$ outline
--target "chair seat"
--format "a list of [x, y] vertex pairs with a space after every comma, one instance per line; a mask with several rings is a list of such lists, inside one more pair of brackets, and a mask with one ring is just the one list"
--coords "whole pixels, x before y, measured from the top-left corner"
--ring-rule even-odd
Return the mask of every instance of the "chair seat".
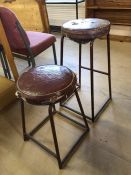
[[[52, 45], [53, 45], [53, 44], [56, 40], [56, 39], [54, 35], [40, 32], [27, 31], [26, 33], [30, 42], [30, 47], [34, 55], [35, 56], [42, 52]], [[20, 54], [29, 56], [28, 50], [25, 48], [20, 48], [16, 49], [17, 48], [13, 49], [13, 51]]]
[[107, 20], [100, 19], [96, 18], [89, 18], [87, 19], [78, 19], [69, 21], [63, 24], [62, 29], [62, 34], [71, 39], [75, 41], [80, 43], [80, 41], [84, 43], [85, 41], [85, 43], [95, 39], [103, 36], [109, 33], [110, 27], [110, 22]]
[[57, 102], [65, 99], [72, 94], [76, 87], [77, 79], [76, 80], [76, 75], [69, 69], [67, 67], [55, 65], [46, 65], [44, 66], [40, 66], [33, 68], [32, 68], [26, 72], [23, 73], [19, 78], [17, 82], [18, 95], [19, 95], [27, 101], [28, 103], [40, 105], [44, 104], [48, 104]]

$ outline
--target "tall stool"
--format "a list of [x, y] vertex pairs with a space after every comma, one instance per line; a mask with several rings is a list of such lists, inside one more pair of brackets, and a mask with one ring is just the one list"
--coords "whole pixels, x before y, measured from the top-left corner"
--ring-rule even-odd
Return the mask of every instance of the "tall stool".
[[[89, 129], [80, 99], [78, 93], [76, 89], [76, 85], [77, 81], [76, 76], [71, 70], [63, 66], [53, 65], [47, 65], [43, 66], [39, 66], [31, 69], [23, 73], [19, 78], [17, 82], [17, 93], [16, 93], [21, 102], [22, 125], [23, 131], [23, 136], [25, 141], [29, 140], [30, 139], [57, 159], [59, 167], [59, 168], [63, 168], [65, 164], [80, 143], [82, 141]], [[70, 150], [62, 160], [60, 154], [57, 138], [54, 120], [54, 115], [57, 113], [82, 128], [84, 131]], [[49, 115], [41, 122], [31, 131], [27, 134], [26, 127], [25, 118], [24, 105], [24, 101], [25, 101], [30, 104], [35, 105], [47, 105], [49, 106], [48, 111]], [[61, 102], [65, 100], [73, 94], [74, 93], [75, 93], [78, 104], [79, 105], [82, 116], [84, 123], [85, 124], [82, 124], [75, 120], [58, 111], [56, 111], [55, 104]], [[36, 132], [43, 126], [47, 123], [48, 119], [50, 121], [52, 133], [54, 141], [55, 151], [57, 152], [54, 152], [33, 137]]]
[[[63, 54], [64, 38], [67, 37], [72, 40], [78, 43], [79, 45], [79, 84], [81, 87], [81, 68], [86, 69], [90, 71], [90, 77], [91, 97], [91, 116], [88, 116], [86, 115], [87, 118], [93, 122], [97, 119], [100, 114], [111, 100], [112, 96], [111, 89], [111, 76], [110, 57], [110, 39], [109, 35], [110, 27], [110, 22], [107, 20], [100, 19], [94, 18], [89, 18], [87, 19], [78, 19], [69, 21], [63, 24], [62, 28], [61, 29], [62, 34], [61, 39], [61, 56], [60, 64], [63, 65]], [[109, 90], [109, 97], [103, 105], [95, 115], [94, 108], [95, 108], [94, 103], [94, 72], [95, 72], [106, 75], [108, 76]], [[93, 48], [94, 40], [97, 38], [103, 37], [101, 36], [106, 36], [107, 42], [107, 49], [108, 67], [108, 71], [106, 72], [94, 69], [93, 58]], [[81, 50], [82, 44], [87, 44], [85, 43], [90, 43], [90, 66], [89, 68], [81, 65]], [[75, 111], [69, 107], [65, 106], [67, 105], [62, 105], [65, 107], [69, 109]]]

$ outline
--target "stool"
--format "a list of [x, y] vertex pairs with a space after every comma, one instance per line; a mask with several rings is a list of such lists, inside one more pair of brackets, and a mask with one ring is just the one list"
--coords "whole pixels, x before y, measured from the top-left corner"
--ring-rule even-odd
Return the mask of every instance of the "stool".
[[[23, 136], [25, 141], [29, 140], [30, 139], [57, 159], [58, 163], [60, 169], [63, 168], [67, 161], [71, 156], [74, 151], [83, 139], [89, 130], [88, 124], [84, 113], [78, 93], [76, 89], [76, 85], [77, 81], [76, 76], [71, 70], [63, 66], [53, 65], [47, 65], [43, 66], [39, 66], [34, 68], [32, 68], [22, 74], [19, 78], [17, 82], [17, 91], [16, 95], [17, 95], [21, 102], [22, 125], [23, 131]], [[54, 115], [57, 113], [67, 119], [74, 123], [83, 129], [84, 129], [84, 131], [76, 142], [72, 147], [70, 150], [62, 160], [60, 154], [57, 138], [54, 120]], [[24, 105], [24, 101], [25, 101], [30, 104], [35, 105], [48, 105], [49, 107], [48, 109], [49, 115], [41, 122], [31, 131], [27, 134], [26, 127], [25, 118]], [[77, 96], [76, 97], [82, 116], [84, 123], [85, 124], [82, 124], [74, 119], [70, 118], [61, 112], [57, 111], [56, 112], [55, 104], [63, 101], [70, 97], [73, 93]], [[45, 125], [48, 120], [50, 120], [51, 127], [54, 143], [56, 153], [55, 153], [47, 147], [41, 143], [33, 137], [36, 132], [43, 126]]]
[[[112, 96], [111, 89], [111, 77], [110, 58], [110, 39], [109, 35], [110, 27], [110, 22], [107, 20], [100, 19], [94, 18], [89, 18], [87, 19], [78, 19], [69, 21], [63, 24], [62, 28], [61, 29], [62, 33], [61, 40], [61, 59], [60, 64], [63, 65], [63, 54], [64, 38], [67, 37], [72, 40], [78, 43], [79, 45], [79, 84], [81, 87], [81, 71], [82, 67], [84, 69], [90, 70], [91, 98], [91, 116], [88, 116], [86, 115], [87, 118], [93, 122], [99, 117], [100, 113], [104, 110], [107, 105], [111, 100]], [[104, 104], [96, 114], [94, 112], [94, 72], [95, 72], [106, 75], [108, 76], [109, 90], [109, 97]], [[108, 67], [108, 71], [106, 72], [94, 69], [93, 58], [93, 44], [95, 39], [103, 36], [105, 35], [107, 39], [107, 47]], [[87, 44], [85, 43], [90, 43], [90, 66], [89, 68], [81, 65], [81, 48], [82, 44]], [[61, 105], [63, 106], [71, 110], [73, 110], [71, 108], [66, 106], [67, 105]]]

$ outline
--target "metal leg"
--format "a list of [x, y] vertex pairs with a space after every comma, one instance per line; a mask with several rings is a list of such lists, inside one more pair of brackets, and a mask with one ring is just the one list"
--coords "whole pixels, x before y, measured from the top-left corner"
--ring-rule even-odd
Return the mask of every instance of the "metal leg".
[[62, 168], [61, 160], [60, 155], [58, 143], [57, 139], [55, 126], [54, 122], [52, 109], [55, 108], [53, 106], [55, 105], [50, 104], [49, 106], [49, 110], [50, 122], [53, 136], [55, 148], [57, 157], [58, 164], [60, 169]]
[[94, 79], [93, 64], [93, 45], [94, 41], [91, 41], [90, 44], [90, 76], [91, 86], [90, 84], [91, 88], [91, 113], [93, 123], [95, 118], [93, 117], [95, 117], [94, 114]]
[[28, 59], [28, 65], [34, 67], [36, 66], [35, 60], [33, 54], [31, 53], [33, 52], [29, 50], [30, 52], [29, 51], [30, 55]]
[[79, 43], [79, 84], [81, 88], [81, 43]]
[[55, 113], [56, 111], [56, 107], [54, 103], [53, 108]]
[[63, 65], [63, 52], [64, 40], [64, 36], [62, 36], [61, 39], [61, 43], [60, 56], [60, 65]]
[[21, 110], [22, 124], [23, 135], [24, 141], [30, 140], [28, 139], [30, 138], [27, 138], [26, 128], [25, 121], [25, 115], [24, 106], [24, 102], [21, 98], [20, 100], [21, 106]]
[[[60, 48], [61, 46], [60, 51], [60, 64], [62, 67], [63, 63], [63, 53], [64, 41], [64, 36], [61, 36], [61, 43]], [[62, 104], [62, 102], [60, 102], [60, 107]]]
[[27, 57], [28, 63], [29, 68], [31, 65], [31, 60], [30, 62], [29, 57]]
[[31, 57], [31, 61], [30, 62], [32, 63], [32, 67], [35, 67], [36, 65], [34, 57]]
[[86, 128], [88, 128], [89, 130], [89, 128], [86, 118], [83, 108], [81, 102], [80, 98], [78, 94], [77, 89], [75, 91], [75, 96], [76, 94], [77, 101], [79, 105], [82, 116], [85, 123]]
[[57, 58], [56, 53], [55, 44], [52, 45], [53, 50], [54, 60], [55, 65], [57, 65]]
[[6, 56], [4, 52], [3, 47], [0, 53], [1, 61], [4, 72], [5, 76], [10, 79], [11, 79], [11, 74], [9, 68], [8, 63], [6, 59]]
[[4, 50], [2, 52], [5, 64], [6, 70], [7, 70], [8, 78], [11, 79], [11, 75], [8, 63], [6, 57]]
[[78, 0], [76, 0], [76, 19], [78, 19]]
[[112, 99], [112, 95], [111, 84], [111, 69], [110, 56], [110, 36], [108, 33], [107, 38], [107, 50], [108, 64], [108, 75], [109, 89], [109, 95], [110, 99]]
[[0, 58], [2, 66], [5, 76], [6, 77], [8, 78], [8, 76], [5, 64], [3, 58], [2, 52], [0, 50]]

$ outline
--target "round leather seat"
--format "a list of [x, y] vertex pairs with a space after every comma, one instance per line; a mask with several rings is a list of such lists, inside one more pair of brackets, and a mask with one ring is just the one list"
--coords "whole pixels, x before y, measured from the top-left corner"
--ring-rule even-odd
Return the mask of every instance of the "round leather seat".
[[90, 18], [86, 19], [78, 19], [69, 21], [63, 24], [63, 25], [61, 30], [63, 35], [70, 38], [71, 39], [79, 43], [82, 42], [82, 43], [86, 43], [90, 41], [95, 39], [96, 38], [102, 37], [104, 35], [108, 34], [110, 29], [110, 22], [107, 20], [100, 19], [96, 18]]
[[66, 98], [72, 94], [76, 87], [75, 87], [77, 82], [76, 75], [69, 69], [67, 67], [55, 65], [42, 65], [31, 69], [23, 73], [19, 78], [17, 82], [17, 90], [18, 88], [17, 94], [27, 101], [28, 103], [41, 105], [44, 104], [54, 103], [57, 102]]

